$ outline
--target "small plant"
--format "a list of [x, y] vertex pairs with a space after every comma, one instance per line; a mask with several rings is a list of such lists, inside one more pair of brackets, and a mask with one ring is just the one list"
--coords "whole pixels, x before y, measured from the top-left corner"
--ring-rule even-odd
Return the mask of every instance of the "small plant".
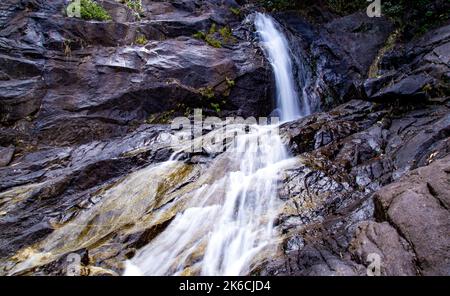
[[241, 15], [241, 11], [240, 9], [236, 7], [235, 9], [235, 7], [231, 7], [230, 10], [234, 15], [239, 16]]
[[133, 11], [137, 19], [140, 20], [141, 16], [144, 12], [143, 6], [141, 0], [120, 0], [120, 3], [122, 3], [126, 5], [129, 9]]
[[226, 82], [229, 88], [231, 88], [235, 86], [235, 81], [226, 77]]
[[214, 110], [216, 113], [220, 113], [221, 112], [220, 105], [221, 104], [215, 103], [211, 103], [210, 105]]
[[217, 26], [214, 22], [207, 33], [203, 32], [198, 32], [193, 35], [194, 38], [205, 41], [206, 42], [211, 46], [215, 47], [216, 48], [221, 48], [222, 46], [222, 41], [216, 38], [220, 35], [221, 38], [225, 43], [236, 42], [236, 39], [233, 37], [231, 29], [227, 26], [223, 27], [218, 30]]
[[195, 38], [201, 40], [205, 40], [206, 36], [207, 35], [203, 32], [200, 32], [200, 31], [196, 33], [192, 36]]
[[82, 19], [88, 20], [107, 21], [112, 19], [110, 15], [108, 13], [101, 5], [97, 3], [92, 0], [81, 0], [80, 3], [80, 14]]
[[213, 23], [210, 28], [209, 33], [209, 35], [212, 35], [216, 33], [217, 31], [216, 25], [217, 24]]
[[209, 87], [201, 88], [199, 90], [200, 94], [204, 97], [210, 100], [211, 98], [212, 100], [215, 96], [215, 94], [213, 88], [208, 86]]
[[143, 13], [143, 9], [142, 2], [141, 0], [125, 0], [125, 4], [128, 5], [126, 6], [135, 12], [139, 14]]
[[237, 40], [233, 37], [231, 29], [227, 26], [225, 26], [219, 30], [219, 32], [223, 39], [226, 43], [229, 42], [234, 42]]
[[215, 39], [213, 35], [214, 35], [216, 31], [215, 26], [212, 26], [208, 34], [207, 34], [203, 32], [198, 32], [193, 35], [194, 38], [205, 41], [206, 42], [211, 46], [215, 47], [216, 48], [221, 48], [222, 46], [220, 40]]
[[136, 38], [135, 43], [142, 46], [143, 46], [147, 44], [148, 42], [147, 38], [143, 35], [140, 35]]
[[216, 48], [221, 48], [222, 46], [222, 42], [221, 44], [220, 40], [215, 39], [212, 35], [207, 35], [205, 39], [206, 42], [210, 45]]
[[425, 85], [424, 85], [422, 89], [424, 92], [428, 94], [429, 93], [433, 90], [433, 88], [429, 83]]

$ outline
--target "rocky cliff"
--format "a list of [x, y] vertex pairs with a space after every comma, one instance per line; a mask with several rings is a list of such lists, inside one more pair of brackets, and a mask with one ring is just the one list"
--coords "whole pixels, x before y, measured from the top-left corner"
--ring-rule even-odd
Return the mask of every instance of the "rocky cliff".
[[[232, 1], [196, 0], [142, 1], [142, 8], [137, 10], [119, 1], [99, 0], [112, 20], [98, 21], [67, 17], [64, 12], [67, 0], [3, 0], [0, 7], [0, 274], [65, 274], [68, 253], [81, 253], [85, 274], [121, 274], [123, 262], [158, 235], [184, 207], [183, 199], [191, 183], [212, 169], [220, 175], [220, 168], [208, 168], [211, 159], [218, 156], [206, 153], [183, 154], [184, 163], [173, 172], [152, 172], [152, 166], [167, 160], [173, 152], [162, 135], [172, 133], [168, 123], [176, 116], [191, 115], [194, 108], [202, 108], [204, 115], [225, 116], [267, 116], [273, 109], [273, 79], [270, 66], [258, 44], [252, 21], [252, 13], [262, 7]], [[450, 275], [449, 229], [450, 177], [450, 122], [449, 79], [450, 25], [442, 26], [415, 38], [400, 38], [394, 24], [386, 18], [368, 18], [363, 12], [342, 16], [325, 14], [319, 24], [296, 12], [273, 13], [284, 29], [291, 45], [298, 91], [308, 97], [314, 114], [280, 126], [282, 138], [297, 161], [280, 176], [279, 197], [284, 204], [276, 223], [282, 237], [276, 255], [265, 258], [253, 268], [252, 275], [364, 275], [369, 264], [368, 255], [375, 252], [381, 256], [381, 273], [385, 275]], [[132, 202], [119, 199], [127, 191], [137, 196]], [[87, 224], [79, 231], [69, 226], [80, 221]], [[150, 190], [155, 199], [143, 201]], [[109, 226], [93, 230], [95, 223]]]

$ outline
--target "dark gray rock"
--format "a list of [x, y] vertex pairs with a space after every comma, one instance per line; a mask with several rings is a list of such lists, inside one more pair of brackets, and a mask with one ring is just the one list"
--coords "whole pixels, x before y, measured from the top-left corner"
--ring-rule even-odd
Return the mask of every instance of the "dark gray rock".
[[13, 157], [15, 149], [13, 146], [7, 147], [1, 147], [0, 145], [0, 167], [3, 167], [8, 165], [11, 161]]
[[300, 93], [306, 92], [313, 111], [328, 110], [335, 106], [348, 100], [361, 98], [360, 84], [367, 78], [369, 69], [379, 50], [384, 44], [393, 29], [392, 23], [385, 18], [370, 18], [364, 13], [357, 13], [340, 18], [335, 18], [318, 26], [314, 27], [303, 17], [290, 12], [285, 14], [277, 14], [278, 19], [285, 25], [292, 34], [290, 37], [292, 49], [296, 57], [296, 72]]
[[397, 44], [380, 59], [378, 73], [379, 77], [367, 80], [364, 84], [365, 95], [370, 99], [378, 101], [385, 100], [391, 101], [400, 100], [404, 103], [411, 103], [414, 99], [422, 103], [432, 98], [449, 96], [448, 75], [450, 68], [449, 60], [450, 56], [448, 49], [450, 45], [450, 26], [448, 25], [429, 32], [417, 40], [411, 42], [406, 44]]
[[[108, 0], [101, 2], [113, 17], [113, 21], [99, 22], [66, 17], [62, 13], [64, 0], [51, 2], [26, 0], [19, 3], [8, 2], [3, 4], [10, 15], [4, 18], [5, 27], [0, 30], [0, 64], [2, 68], [0, 87], [0, 123], [10, 126], [27, 119], [32, 124], [22, 133], [14, 130], [15, 136], [23, 142], [28, 141], [27, 135], [33, 133], [34, 145], [65, 145], [85, 143], [125, 135], [146, 121], [154, 123], [164, 123], [174, 117], [189, 114], [195, 108], [203, 108], [205, 115], [234, 116], [266, 116], [272, 111], [271, 93], [272, 77], [270, 67], [251, 37], [236, 33], [233, 42], [223, 40], [219, 33], [216, 37], [222, 41], [223, 48], [214, 48], [203, 41], [194, 39], [192, 35], [200, 31], [207, 32], [213, 23], [217, 23], [217, 29], [227, 25], [235, 32], [249, 30], [249, 25], [241, 22], [229, 9], [236, 2], [222, 3], [211, 1], [176, 1], [162, 2], [144, 1], [142, 16], [138, 18], [123, 4]], [[145, 44], [136, 45], [136, 39], [142, 35], [149, 41]]]

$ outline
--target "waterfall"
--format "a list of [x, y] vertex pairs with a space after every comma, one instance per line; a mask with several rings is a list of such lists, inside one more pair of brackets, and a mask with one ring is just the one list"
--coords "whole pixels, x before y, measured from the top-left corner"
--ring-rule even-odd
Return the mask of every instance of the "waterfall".
[[[218, 275], [242, 275], [247, 273], [254, 257], [271, 244], [274, 237], [273, 222], [277, 213], [278, 203], [276, 191], [279, 170], [291, 161], [278, 135], [272, 126], [262, 126], [254, 125], [249, 133], [236, 137], [236, 145], [212, 161], [210, 168], [202, 175], [215, 179], [202, 185], [193, 193], [186, 211], [178, 214], [168, 227], [148, 245], [138, 252], [128, 265], [125, 275], [139, 274], [150, 275], [174, 275], [187, 274]], [[224, 176], [217, 176], [217, 168], [226, 169]], [[242, 127], [236, 125], [236, 130]], [[230, 135], [236, 131], [231, 130]]]
[[255, 20], [255, 25], [263, 45], [267, 57], [270, 62], [274, 72], [276, 85], [276, 102], [277, 108], [276, 112], [282, 121], [291, 121], [299, 118], [303, 115], [308, 115], [309, 112], [306, 104], [305, 112], [302, 112], [299, 103], [299, 98], [295, 87], [294, 78], [292, 70], [292, 61], [289, 52], [289, 45], [287, 40], [280, 30], [277, 29], [275, 21], [270, 16], [258, 13]]

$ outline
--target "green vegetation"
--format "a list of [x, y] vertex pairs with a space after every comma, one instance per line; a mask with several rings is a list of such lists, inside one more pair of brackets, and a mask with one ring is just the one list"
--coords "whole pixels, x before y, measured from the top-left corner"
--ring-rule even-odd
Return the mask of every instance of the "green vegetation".
[[226, 82], [229, 88], [231, 88], [235, 86], [235, 81], [226, 77]]
[[215, 103], [211, 103], [210, 105], [214, 110], [216, 113], [220, 113], [221, 112], [220, 105], [221, 104]]
[[130, 9], [133, 11], [137, 19], [141, 19], [140, 18], [144, 11], [143, 7], [142, 2], [141, 0], [119, 0], [120, 3], [124, 4]]
[[239, 16], [241, 15], [241, 10], [239, 8], [231, 7], [230, 10], [234, 15]]
[[208, 86], [209, 87], [201, 88], [199, 90], [200, 94], [204, 97], [208, 99], [212, 99], [216, 96], [215, 95], [213, 88]]
[[217, 31], [217, 25], [214, 23], [213, 23], [210, 28], [209, 33], [209, 35], [212, 35], [216, 33]]
[[141, 0], [125, 0], [124, 3], [125, 5], [136, 13], [140, 14], [144, 12]]
[[82, 19], [89, 20], [106, 21], [111, 20], [111, 17], [105, 9], [100, 5], [92, 0], [81, 0], [80, 3], [81, 5], [80, 10], [80, 14]]
[[205, 41], [211, 46], [217, 48], [221, 48], [222, 46], [222, 44], [220, 40], [214, 38], [212, 35], [208, 34], [207, 36], [206, 34]]
[[203, 32], [199, 32], [201, 31], [198, 32], [193, 35], [194, 38], [202, 40], [205, 40], [206, 36], [207, 35]]
[[382, 12], [397, 22], [400, 26], [404, 27], [413, 34], [420, 35], [430, 30], [431, 29], [442, 25], [448, 21], [450, 17], [450, 1], [446, 0], [418, 0], [412, 1], [400, 0], [382, 1], [383, 5]]
[[289, 0], [260, 0], [260, 2], [266, 9], [271, 10], [282, 10], [294, 8], [296, 6], [295, 1]]
[[228, 43], [232, 43], [236, 42], [236, 38], [234, 36], [233, 38], [232, 32], [230, 28], [231, 27], [225, 26], [219, 30], [219, 32], [224, 41], [224, 42]]
[[221, 48], [222, 46], [222, 44], [220, 40], [214, 38], [215, 31], [212, 30], [213, 27], [211, 27], [211, 28], [208, 34], [207, 34], [203, 32], [198, 32], [193, 35], [194, 38], [205, 41], [206, 42], [211, 46], [215, 47], [216, 48]]
[[[433, 28], [440, 26], [448, 22], [450, 15], [450, 0], [384, 0], [381, 1], [382, 7], [382, 14], [391, 18], [396, 23], [398, 28], [403, 28], [409, 34], [416, 35], [420, 35], [428, 31]], [[359, 11], [365, 11], [370, 2], [363, 0], [356, 0], [352, 1], [346, 0], [305, 0], [301, 1], [281, 0], [258, 0], [260, 4], [270, 11], [291, 10], [297, 10], [301, 12], [306, 12], [314, 5], [327, 9], [339, 15], [347, 15]]]
[[204, 40], [206, 42], [211, 46], [215, 47], [216, 48], [221, 48], [224, 42], [225, 43], [232, 43], [236, 42], [236, 38], [234, 37], [233, 37], [231, 29], [227, 26], [217, 29], [217, 26], [214, 22], [207, 33], [203, 32], [198, 32], [193, 35], [193, 37], [200, 40]]
[[147, 38], [143, 35], [140, 35], [136, 38], [135, 43], [142, 46], [143, 46], [147, 44], [148, 42]]

